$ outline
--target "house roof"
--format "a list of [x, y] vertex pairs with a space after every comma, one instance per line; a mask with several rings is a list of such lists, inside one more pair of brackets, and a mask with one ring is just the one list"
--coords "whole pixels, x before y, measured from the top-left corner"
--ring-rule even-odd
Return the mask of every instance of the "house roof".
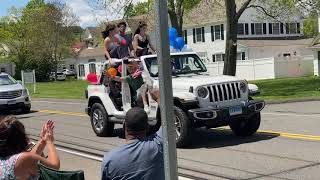
[[[225, 0], [202, 0], [197, 6], [185, 14], [183, 20], [184, 18], [184, 28], [193, 27], [201, 25], [212, 24], [226, 21], [226, 19]], [[241, 7], [241, 5], [246, 1], [244, 0], [236, 0], [236, 2], [237, 8]]]
[[297, 45], [301, 45], [306, 47], [312, 42], [313, 38], [303, 38], [301, 39], [280, 39], [268, 40], [264, 39], [259, 40], [253, 39], [242, 40], [238, 40], [238, 43], [245, 46], [250, 47], [259, 47], [276, 46], [286, 46], [290, 45], [292, 46]]
[[99, 57], [103, 57], [104, 55], [104, 51], [103, 47], [97, 46], [99, 47], [91, 48], [86, 48], [81, 51], [79, 55], [80, 58], [88, 58], [93, 57], [91, 58]]

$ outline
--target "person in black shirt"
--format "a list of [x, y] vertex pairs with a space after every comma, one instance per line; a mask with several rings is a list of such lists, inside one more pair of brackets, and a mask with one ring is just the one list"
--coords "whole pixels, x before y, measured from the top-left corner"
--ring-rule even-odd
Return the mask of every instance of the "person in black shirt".
[[133, 47], [135, 54], [137, 57], [141, 57], [141, 56], [150, 54], [149, 51], [149, 47], [152, 51], [156, 52], [156, 51], [153, 45], [150, 40], [150, 36], [146, 33], [147, 29], [147, 24], [143, 23], [145, 22], [140, 22], [138, 27], [134, 34], [133, 43]]

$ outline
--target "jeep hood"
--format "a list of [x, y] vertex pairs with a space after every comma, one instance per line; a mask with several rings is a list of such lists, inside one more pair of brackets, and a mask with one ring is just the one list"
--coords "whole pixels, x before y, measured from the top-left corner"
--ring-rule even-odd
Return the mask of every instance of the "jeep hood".
[[238, 78], [233, 76], [226, 76], [222, 75], [218, 76], [214, 76], [207, 74], [199, 74], [201, 75], [196, 74], [194, 75], [184, 75], [174, 76], [172, 77], [172, 81], [173, 89], [180, 90], [186, 90], [188, 91], [191, 86], [195, 88], [199, 86], [201, 86], [211, 84], [215, 84], [227, 82], [233, 82], [241, 80], [241, 79]]
[[17, 84], [7, 85], [0, 85], [0, 92], [5, 92], [12, 91], [21, 90], [25, 88], [20, 84], [18, 82]]

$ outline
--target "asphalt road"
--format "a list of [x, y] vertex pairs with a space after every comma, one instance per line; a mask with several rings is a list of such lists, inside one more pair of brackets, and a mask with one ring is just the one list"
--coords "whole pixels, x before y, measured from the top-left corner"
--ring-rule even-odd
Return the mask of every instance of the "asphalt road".
[[[260, 132], [251, 137], [245, 138], [239, 138], [233, 135], [229, 130], [224, 128], [207, 130], [203, 129], [197, 130], [192, 139], [192, 145], [185, 149], [178, 149], [178, 155], [179, 173], [186, 175], [190, 175], [204, 179], [264, 179], [271, 180], [275, 179], [296, 180], [304, 179], [309, 180], [316, 180], [320, 179], [320, 135], [319, 131], [320, 121], [320, 102], [315, 101], [313, 102], [307, 102], [273, 105], [268, 105], [262, 113], [262, 120]], [[36, 100], [32, 102], [35, 112], [25, 115], [19, 115], [19, 119], [25, 124], [28, 133], [33, 137], [39, 133], [42, 123], [49, 119], [55, 120], [56, 126], [56, 136], [57, 144], [64, 149], [68, 149], [98, 157], [124, 142], [120, 135], [122, 130], [118, 125], [114, 137], [108, 138], [101, 138], [96, 136], [92, 130], [89, 118], [84, 112], [85, 103], [77, 101], [48, 100]], [[87, 179], [99, 179], [100, 173], [100, 162], [69, 154], [64, 151], [59, 151], [61, 155], [62, 165], [62, 169], [84, 169]]]

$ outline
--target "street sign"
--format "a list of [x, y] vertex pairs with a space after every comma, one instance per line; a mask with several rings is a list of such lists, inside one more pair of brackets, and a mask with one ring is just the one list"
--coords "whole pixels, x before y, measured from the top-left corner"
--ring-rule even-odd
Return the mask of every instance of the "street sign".
[[36, 93], [36, 81], [35, 74], [35, 70], [30, 71], [26, 71], [22, 70], [21, 73], [22, 83], [23, 85], [28, 84], [33, 84], [34, 88], [34, 93]]
[[156, 29], [157, 51], [157, 55], [159, 67], [159, 74], [160, 96], [160, 105], [162, 125], [163, 135], [164, 164], [165, 174], [165, 180], [178, 180], [177, 171], [177, 158], [175, 134], [175, 127], [173, 119], [173, 103], [172, 80], [172, 74], [170, 58], [169, 38], [168, 31], [168, 12], [167, 1], [163, 0], [155, 0], [154, 5], [156, 13], [155, 15], [156, 23]]

